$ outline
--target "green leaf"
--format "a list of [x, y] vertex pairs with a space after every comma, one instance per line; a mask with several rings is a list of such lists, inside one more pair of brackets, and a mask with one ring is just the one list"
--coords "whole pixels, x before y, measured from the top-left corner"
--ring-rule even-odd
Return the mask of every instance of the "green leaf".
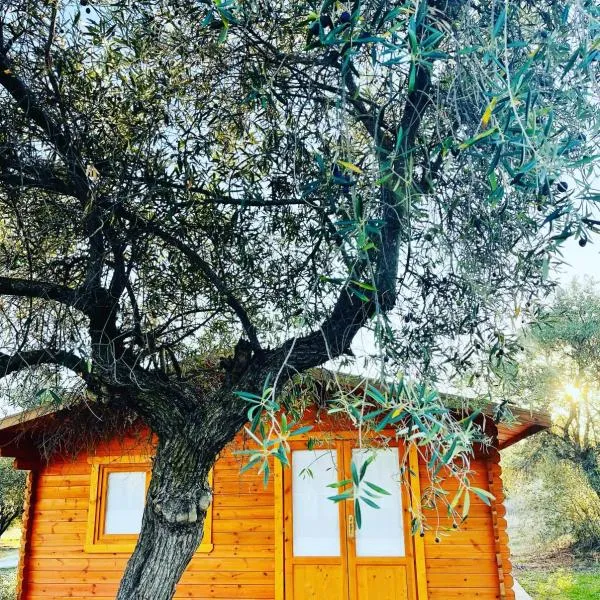
[[356, 498], [354, 503], [355, 513], [356, 524], [359, 529], [361, 528], [362, 524], [362, 516], [360, 504], [358, 498]]
[[337, 163], [340, 166], [346, 169], [358, 174], [362, 174], [363, 172], [361, 168], [354, 164], [346, 161], [338, 160]]
[[470, 495], [468, 490], [465, 490], [464, 497], [462, 516], [463, 521], [467, 518], [470, 510]]
[[365, 485], [366, 485], [376, 492], [382, 495], [392, 495], [388, 491], [373, 483], [368, 481], [365, 481]]
[[263, 459], [263, 458], [262, 454], [258, 456], [250, 459], [249, 462], [240, 469], [240, 473], [244, 473], [251, 469], [251, 468], [255, 466]]
[[265, 488], [266, 486], [267, 488], [270, 475], [270, 468], [267, 460], [265, 460], [263, 464], [263, 467], [261, 467], [261, 470], [263, 470], [263, 484]]
[[497, 38], [504, 27], [506, 18], [506, 11], [504, 7], [500, 13], [497, 19], [493, 29], [492, 36], [493, 38]]
[[386, 405], [386, 400], [383, 394], [376, 388], [370, 385], [368, 385], [366, 390], [366, 394], [371, 398], [377, 402], [382, 405]]
[[358, 471], [356, 465], [354, 461], [352, 461], [351, 466], [351, 474], [354, 485], [358, 487], [360, 483], [360, 479]]
[[328, 497], [328, 499], [333, 501], [337, 503], [337, 502], [344, 501], [350, 499], [353, 495], [352, 491], [348, 491], [341, 494], [336, 495]]
[[495, 499], [495, 496], [488, 491], [477, 487], [470, 487], [469, 490], [476, 494], [486, 505], [491, 505], [491, 500]]
[[296, 436], [301, 435], [310, 431], [314, 428], [313, 427], [312, 425], [306, 425], [298, 428], [290, 432], [290, 436]]
[[369, 283], [360, 281], [352, 280], [352, 283], [358, 286], [363, 289], [370, 291], [376, 291], [376, 287]]
[[327, 485], [326, 487], [333, 488], [337, 488], [344, 487], [344, 486], [352, 484], [352, 480], [348, 479], [347, 479], [336, 482]]
[[360, 481], [362, 481], [367, 470], [369, 465], [372, 463], [375, 457], [372, 455], [365, 460], [361, 466], [359, 477]]
[[228, 36], [229, 26], [228, 24], [224, 22], [219, 35], [218, 39], [218, 43], [221, 44], [225, 42]]
[[565, 66], [562, 73], [562, 76], [565, 76], [573, 67], [580, 54], [580, 49], [578, 48], [570, 57]]
[[482, 140], [490, 136], [496, 134], [499, 130], [497, 126], [492, 128], [481, 132], [459, 145], [459, 149], [462, 150], [468, 148]]
[[453, 499], [448, 508], [448, 512], [451, 513], [456, 507], [459, 503], [460, 499], [463, 495], [465, 491], [464, 489], [460, 488]]
[[380, 509], [380, 506], [367, 497], [365, 496], [361, 496], [361, 500], [371, 507], [376, 509]]

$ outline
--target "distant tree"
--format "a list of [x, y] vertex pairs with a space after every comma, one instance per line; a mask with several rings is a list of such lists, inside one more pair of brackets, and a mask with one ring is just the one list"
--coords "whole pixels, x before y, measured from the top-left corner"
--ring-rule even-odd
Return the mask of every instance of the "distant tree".
[[22, 515], [24, 502], [24, 497], [26, 474], [24, 471], [15, 469], [12, 463], [12, 459], [8, 459], [0, 458], [0, 536], [9, 528], [14, 521]]
[[68, 384], [92, 402], [135, 411], [157, 435], [158, 443], [140, 537], [122, 580], [118, 598], [168, 600], [200, 541], [211, 494], [206, 479], [217, 455], [249, 421], [260, 450], [250, 460], [263, 469], [269, 456], [285, 462], [292, 410], [283, 392], [294, 377], [330, 360], [349, 359], [353, 338], [364, 328], [375, 341], [371, 364], [389, 386], [363, 397], [336, 396], [335, 408], [349, 414], [361, 429], [378, 417], [416, 445], [423, 437], [434, 450], [431, 471], [449, 461], [466, 487], [472, 427], [462, 431], [428, 387], [399, 384], [399, 371], [427, 383], [507, 361], [516, 345], [504, 332], [511, 316], [527, 314], [529, 302], [547, 291], [552, 254], [564, 240], [575, 235], [583, 246], [599, 224], [592, 217], [599, 131], [594, 85], [598, 70], [596, 3], [517, 0], [298, 1], [282, 0], [153, 0], [102, 2], [0, 0], [0, 366], [8, 390], [32, 388], [32, 397], [61, 404]]
[[575, 282], [569, 287], [558, 291], [551, 305], [539, 315], [539, 321], [528, 330], [528, 354], [521, 370], [518, 395], [533, 405], [550, 411], [553, 416], [552, 431], [529, 444], [535, 455], [541, 457], [545, 452], [557, 458], [569, 461], [582, 471], [590, 487], [600, 502], [600, 287], [590, 280], [582, 284]]

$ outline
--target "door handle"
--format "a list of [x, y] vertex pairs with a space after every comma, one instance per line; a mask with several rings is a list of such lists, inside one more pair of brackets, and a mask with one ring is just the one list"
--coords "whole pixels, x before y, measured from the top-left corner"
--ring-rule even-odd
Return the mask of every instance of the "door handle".
[[351, 539], [355, 537], [355, 519], [354, 515], [348, 515], [347, 526], [347, 537]]

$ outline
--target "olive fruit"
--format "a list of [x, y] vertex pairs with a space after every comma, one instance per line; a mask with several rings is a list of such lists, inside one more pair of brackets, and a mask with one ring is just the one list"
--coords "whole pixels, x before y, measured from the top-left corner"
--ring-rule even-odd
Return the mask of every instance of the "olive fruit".
[[320, 31], [320, 25], [318, 21], [315, 21], [310, 25], [309, 29], [310, 33], [314, 35], [314, 36], [318, 36]]
[[333, 28], [333, 24], [332, 20], [330, 16], [325, 14], [320, 16], [320, 23], [323, 28]]

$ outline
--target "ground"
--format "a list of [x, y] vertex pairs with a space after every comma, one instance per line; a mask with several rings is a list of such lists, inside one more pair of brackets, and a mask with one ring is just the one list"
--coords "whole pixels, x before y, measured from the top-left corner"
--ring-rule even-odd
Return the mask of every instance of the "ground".
[[565, 551], [543, 556], [531, 556], [523, 555], [514, 558], [514, 575], [526, 591], [530, 593], [534, 600], [598, 600], [600, 596], [600, 554], [596, 555], [578, 556]]

